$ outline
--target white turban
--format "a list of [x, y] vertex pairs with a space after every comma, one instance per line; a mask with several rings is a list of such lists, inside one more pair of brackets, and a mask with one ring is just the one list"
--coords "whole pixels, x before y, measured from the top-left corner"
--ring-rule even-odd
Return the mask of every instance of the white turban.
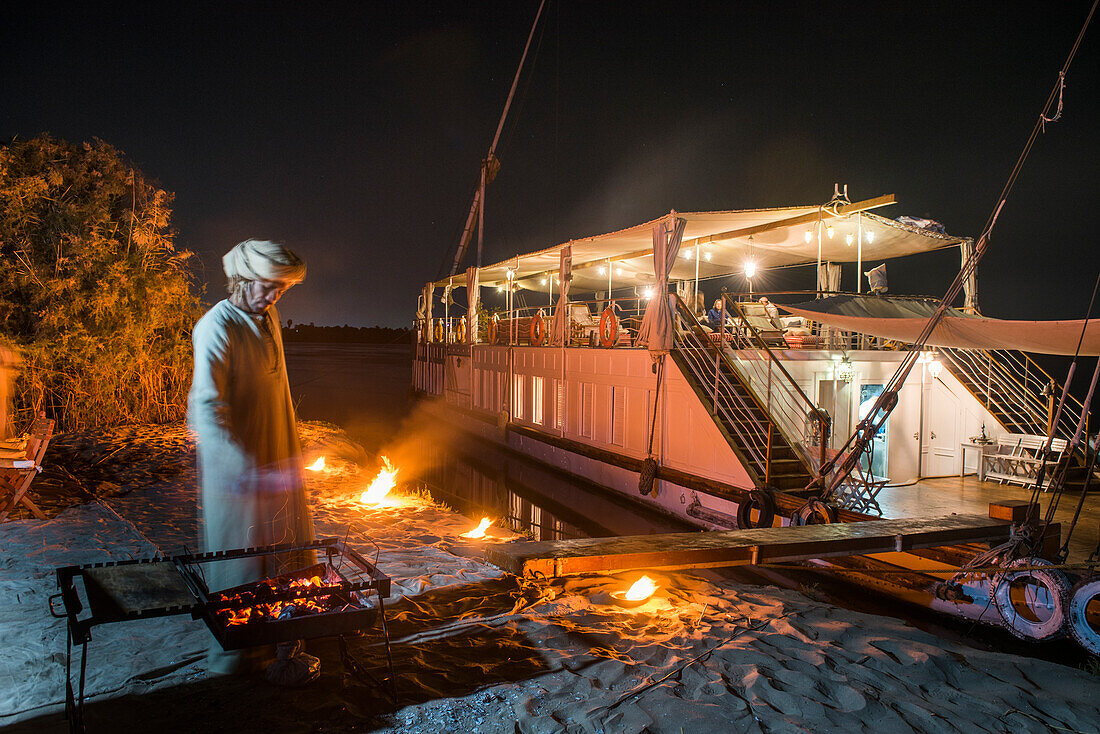
[[238, 244], [223, 257], [223, 269], [231, 283], [238, 281], [261, 281], [278, 282], [293, 285], [303, 280], [306, 272], [306, 265], [299, 257], [282, 245], [274, 242], [250, 239]]

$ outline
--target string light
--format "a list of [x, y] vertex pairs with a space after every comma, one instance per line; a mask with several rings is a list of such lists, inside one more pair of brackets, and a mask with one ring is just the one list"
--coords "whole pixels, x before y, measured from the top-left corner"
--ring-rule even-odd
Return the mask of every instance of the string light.
[[606, 274], [606, 268], [603, 266], [599, 266], [597, 271], [600, 276], [601, 274], [601, 276]]
[[811, 230], [807, 229], [804, 234], [805, 243], [809, 244], [811, 242], [813, 235]]
[[541, 281], [541, 285], [547, 285], [548, 282], [546, 278], [542, 278]]
[[870, 230], [866, 230], [864, 233], [864, 237], [865, 241], [869, 244], [873, 243], [874, 237], [874, 232]]
[[711, 262], [711, 255], [710, 251], [705, 251], [704, 253], [704, 257], [707, 262]]
[[618, 277], [623, 275], [623, 272], [621, 268], [616, 268], [615, 271], [615, 275]]
[[854, 240], [854, 236], [850, 233], [849, 232], [846, 236], [846, 245], [851, 246]]
[[835, 233], [835, 229], [833, 226], [829, 226], [826, 228], [826, 232], [829, 239], [833, 238]]

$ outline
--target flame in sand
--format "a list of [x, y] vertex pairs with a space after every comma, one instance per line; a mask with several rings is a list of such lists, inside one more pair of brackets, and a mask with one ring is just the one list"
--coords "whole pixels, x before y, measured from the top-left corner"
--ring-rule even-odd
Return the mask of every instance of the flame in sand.
[[380, 504], [396, 485], [395, 478], [398, 471], [385, 456], [382, 456], [383, 467], [368, 488], [360, 497], [360, 502], [367, 504]]
[[321, 456], [312, 464], [307, 467], [308, 470], [317, 472], [325, 470], [326, 465], [324, 456]]
[[492, 520], [487, 517], [483, 517], [476, 528], [473, 529], [466, 533], [463, 534], [459, 537], [470, 538], [481, 538], [485, 537], [485, 532], [490, 525], [492, 525]]
[[625, 594], [624, 598], [629, 601], [639, 601], [649, 598], [658, 588], [648, 576], [644, 575], [635, 582]]

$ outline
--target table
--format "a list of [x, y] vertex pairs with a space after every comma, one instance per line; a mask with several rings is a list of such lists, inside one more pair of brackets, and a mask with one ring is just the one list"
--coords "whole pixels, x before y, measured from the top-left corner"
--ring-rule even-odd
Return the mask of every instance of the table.
[[974, 449], [978, 451], [977, 475], [980, 481], [984, 481], [985, 477], [984, 462], [984, 454], [987, 449], [991, 447], [996, 448], [996, 443], [985, 443], [963, 442], [960, 445], [961, 462], [960, 463], [960, 479], [965, 475], [965, 458], [967, 449]]

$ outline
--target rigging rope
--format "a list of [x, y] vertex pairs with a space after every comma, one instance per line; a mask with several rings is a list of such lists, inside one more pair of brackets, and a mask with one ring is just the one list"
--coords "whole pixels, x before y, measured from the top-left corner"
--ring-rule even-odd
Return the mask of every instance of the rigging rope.
[[[1037, 138], [1043, 130], [1044, 121], [1056, 100], [1060, 98], [1066, 76], [1100, 0], [1094, 0], [1089, 12], [1059, 74], [1059, 79], [1048, 97], [1025, 145], [998, 198], [997, 203], [971, 253], [911, 349], [904, 358], [867, 415], [833, 458], [823, 463], [817, 475], [806, 488], [810, 489], [817, 485], [823, 487], [821, 498], [825, 500], [834, 495], [838, 487], [846, 481], [857, 463], [898, 402], [898, 392], [910, 373], [922, 349], [971, 274], [984, 255], [993, 229]], [[826, 477], [840, 463], [839, 467], [833, 477], [826, 482]]]

